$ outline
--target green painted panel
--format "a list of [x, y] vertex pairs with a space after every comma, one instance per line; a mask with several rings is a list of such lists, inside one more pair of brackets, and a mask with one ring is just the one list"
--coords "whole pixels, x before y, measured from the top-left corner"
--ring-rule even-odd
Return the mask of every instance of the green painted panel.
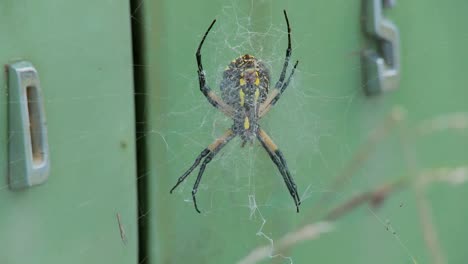
[[[143, 33], [143, 65], [137, 72], [145, 77], [143, 91], [146, 96], [144, 109], [146, 129], [141, 132], [148, 145], [146, 161], [148, 166], [140, 176], [145, 179], [148, 205], [142, 209], [146, 214], [144, 220], [148, 241], [144, 258], [150, 263], [235, 263], [260, 246], [279, 245], [282, 236], [319, 219], [323, 213], [361, 193], [405, 177], [426, 177], [440, 168], [448, 168], [441, 174], [447, 178], [456, 171], [460, 178], [466, 177], [468, 91], [466, 70], [468, 65], [466, 26], [468, 5], [465, 1], [399, 1], [394, 9], [386, 13], [399, 27], [401, 33], [402, 80], [398, 90], [372, 98], [366, 97], [362, 91], [360, 54], [369, 44], [361, 32], [361, 2], [356, 0], [276, 1], [212, 1], [206, 0], [181, 3], [175, 1], [145, 2], [139, 8], [143, 16], [136, 16]], [[394, 194], [378, 209], [365, 205], [334, 223], [335, 229], [316, 240], [300, 243], [279, 253], [264, 263], [377, 263], [464, 263], [468, 258], [464, 245], [468, 244], [468, 234], [464, 225], [468, 209], [464, 202], [468, 193], [467, 185], [436, 182], [425, 189], [425, 196], [409, 185]], [[202, 35], [213, 18], [217, 18], [217, 23], [208, 37], [202, 52], [208, 83], [217, 93], [223, 70], [232, 59], [245, 53], [250, 53], [266, 61], [276, 82], [284, 55], [287, 38], [282, 11], [285, 7], [288, 11], [293, 32], [293, 59], [300, 59], [299, 68], [291, 85], [275, 107], [261, 123], [283, 151], [303, 199], [300, 215], [295, 213], [294, 205], [278, 172], [258, 142], [251, 146], [240, 147], [240, 140], [233, 140], [209, 165], [197, 194], [201, 215], [195, 212], [191, 199], [191, 191], [197, 171], [170, 196], [169, 191], [178, 178], [192, 163], [201, 150], [230, 127], [231, 121], [210, 106], [199, 90], [196, 72], [195, 52]], [[406, 110], [406, 122], [398, 122], [393, 129], [385, 127], [386, 137], [381, 137], [374, 143], [366, 143], [374, 130], [381, 126], [397, 105]], [[329, 186], [338, 175], [348, 175], [341, 189]], [[438, 245], [428, 247], [426, 235], [436, 229]], [[317, 211], [322, 196], [328, 193], [333, 199]], [[438, 251], [446, 261], [437, 262]]]
[[[8, 143], [6, 110], [8, 101], [5, 74], [0, 74], [0, 147], [0, 173], [2, 180], [0, 191], [0, 263], [137, 263], [136, 170], [135, 160], [133, 82], [129, 5], [128, 1], [44, 1], [9, 0], [0, 2], [0, 64], [5, 65], [13, 61], [22, 59], [31, 61], [38, 70], [45, 100], [45, 107], [48, 125], [51, 162], [51, 174], [46, 184], [22, 191], [16, 192], [8, 190], [6, 178], [8, 165], [6, 149]], [[122, 242], [117, 217], [119, 213], [127, 242]]]

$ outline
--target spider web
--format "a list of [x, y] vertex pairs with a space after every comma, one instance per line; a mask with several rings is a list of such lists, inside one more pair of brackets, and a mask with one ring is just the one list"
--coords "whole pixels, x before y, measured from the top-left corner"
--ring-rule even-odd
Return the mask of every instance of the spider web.
[[[309, 204], [309, 200], [327, 191], [327, 179], [330, 175], [313, 175], [317, 162], [331, 174], [336, 160], [331, 160], [321, 152], [320, 141], [324, 138], [336, 138], [342, 120], [331, 120], [318, 114], [337, 105], [350, 105], [359, 91], [350, 88], [334, 95], [333, 89], [328, 91], [312, 85], [317, 78], [339, 78], [339, 74], [328, 72], [317, 72], [304, 60], [299, 66], [293, 79], [283, 96], [266, 118], [260, 121], [260, 125], [269, 133], [285, 154], [292, 176], [301, 182], [299, 190], [304, 209]], [[244, 208], [252, 226], [259, 226], [254, 234], [272, 246], [272, 257], [278, 257], [292, 263], [293, 259], [286, 255], [273, 253], [275, 238], [283, 231], [271, 229], [270, 217], [278, 213], [295, 216], [294, 205], [280, 174], [259, 143], [240, 148], [240, 139], [234, 139], [224, 148], [208, 166], [198, 189], [197, 197], [199, 206], [204, 215], [217, 215], [233, 209]], [[263, 61], [270, 70], [272, 87], [278, 79], [282, 67], [287, 46], [287, 29], [281, 9], [277, 10], [271, 7], [262, 14], [258, 14], [253, 0], [247, 8], [237, 1], [231, 1], [221, 9], [215, 25], [208, 36], [202, 50], [202, 58], [209, 86], [218, 94], [223, 71], [230, 61], [244, 54], [251, 54]], [[231, 126], [232, 121], [211, 107], [204, 97], [200, 95], [197, 77], [194, 71], [195, 66], [192, 53], [196, 46], [188, 46], [190, 52], [187, 58], [193, 65], [179, 70], [175, 75], [183, 81], [173, 85], [183, 87], [178, 95], [183, 103], [175, 103], [169, 112], [158, 115], [161, 121], [168, 118], [175, 118], [189, 125], [177, 127], [170, 131], [153, 130], [151, 136], [161, 137], [170, 155], [166, 166], [176, 168], [170, 171], [177, 177], [189, 167], [198, 153]], [[292, 56], [288, 74], [294, 61], [301, 58], [299, 51], [317, 53], [317, 48], [312, 49], [303, 45], [300, 32], [296, 31], [298, 20], [293, 14], [289, 14], [292, 30]], [[175, 192], [175, 198], [187, 202], [186, 210], [193, 210], [191, 192], [197, 169]], [[178, 34], [187, 34], [198, 44], [206, 28], [202, 27], [194, 31], [194, 27], [181, 27], [183, 31]], [[347, 143], [342, 143], [342, 153], [348, 154]], [[358, 58], [347, 55], [350, 63], [355, 64]], [[205, 19], [207, 28], [211, 19]], [[314, 109], [310, 109], [309, 105], [315, 105]], [[361, 71], [358, 64], [356, 72]], [[340, 115], [345, 117], [346, 113]]]
[[[287, 45], [287, 34], [286, 27], [281, 10], [276, 14], [269, 14], [254, 18], [263, 22], [266, 26], [257, 30], [253, 28], [252, 7], [243, 9], [235, 1], [223, 7], [214, 28], [210, 33], [202, 50], [202, 56], [208, 81], [212, 89], [219, 94], [219, 84], [222, 79], [222, 73], [229, 61], [244, 54], [251, 54], [262, 60], [270, 68], [272, 86], [277, 80], [284, 60], [284, 56]], [[262, 127], [271, 132], [276, 143], [283, 149], [289, 148], [283, 145], [296, 142], [295, 147], [299, 152], [305, 151], [320, 156], [320, 150], [318, 143], [321, 137], [332, 136], [335, 124], [329, 120], [322, 120], [318, 114], [304, 111], [304, 106], [310, 103], [310, 100], [317, 100], [319, 105], [324, 101], [351, 102], [355, 92], [350, 90], [348, 94], [337, 96], [321, 95], [320, 90], [309, 86], [306, 90], [298, 89], [303, 78], [315, 78], [317, 74], [303, 71], [300, 66], [287, 90], [275, 108], [268, 117], [260, 121]], [[190, 137], [195, 131], [203, 133], [210, 133], [213, 140], [218, 137], [230, 126], [232, 121], [214, 110], [207, 103], [205, 98], [199, 95], [198, 81], [194, 78], [193, 69], [186, 73], [178, 73], [178, 76], [186, 80], [185, 84], [188, 97], [193, 98], [190, 106], [186, 105], [179, 107], [180, 111], [168, 113], [171, 118], [176, 117], [192, 118], [194, 111], [202, 112], [201, 118], [194, 122], [196, 126], [184, 131], [173, 132], [196, 145], [201, 149], [207, 145]], [[264, 152], [258, 142], [239, 150], [239, 142], [234, 139], [218, 156], [215, 161], [223, 167], [235, 168], [233, 172], [235, 181], [246, 180], [245, 188], [249, 193], [254, 188], [252, 178], [256, 176], [253, 169], [257, 167], [256, 161], [259, 153]], [[292, 157], [287, 157], [291, 170], [295, 175], [294, 166], [300, 154]], [[300, 46], [293, 32], [293, 52], [292, 61], [296, 60], [295, 50]], [[273, 23], [273, 17], [280, 17], [280, 23]], [[288, 130], [290, 133], [280, 133], [276, 131]], [[278, 172], [278, 183], [283, 184]], [[198, 39], [202, 36], [204, 29], [198, 34]], [[308, 142], [307, 146], [303, 146], [300, 142]], [[270, 115], [280, 120], [271, 120]], [[323, 158], [322, 162], [326, 164], [327, 160]], [[210, 167], [217, 166], [210, 162]], [[247, 165], [239, 168], [239, 164]], [[193, 147], [187, 147], [191, 152]], [[260, 43], [269, 43], [267, 46]], [[307, 193], [303, 198], [307, 199]]]

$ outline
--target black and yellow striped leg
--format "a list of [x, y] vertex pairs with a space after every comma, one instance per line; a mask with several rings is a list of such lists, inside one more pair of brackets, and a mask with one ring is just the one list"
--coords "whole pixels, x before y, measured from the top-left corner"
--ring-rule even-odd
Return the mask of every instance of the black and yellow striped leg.
[[288, 19], [286, 11], [284, 9], [284, 14], [287, 26], [288, 34], [288, 46], [286, 52], [285, 60], [283, 66], [279, 79], [276, 84], [274, 88], [260, 108], [259, 114], [259, 118], [265, 115], [276, 102], [277, 102], [281, 95], [288, 86], [291, 79], [298, 64], [297, 60], [288, 78], [285, 83], [286, 73], [289, 63], [291, 56], [292, 51], [291, 44], [291, 30]]
[[202, 159], [208, 155], [211, 151], [207, 148], [205, 148], [195, 160], [193, 164], [183, 175], [179, 177], [177, 182], [173, 188], [170, 191], [171, 194], [179, 185], [181, 183], [185, 180], [188, 176], [199, 164]]
[[216, 21], [216, 18], [210, 25], [203, 37], [199, 45], [196, 53], [196, 57], [198, 68], [198, 73], [200, 90], [211, 104], [229, 117], [233, 117], [234, 111], [232, 107], [228, 105], [212, 91], [209, 87], [206, 82], [206, 78], [202, 63], [201, 56], [201, 49], [206, 38], [209, 32], [213, 26]]
[[283, 154], [282, 153], [278, 148], [275, 152], [283, 166], [292, 187], [294, 191], [296, 200], [300, 206], [301, 203], [300, 198], [298, 194], [297, 187], [293, 179], [287, 166], [287, 164]]
[[287, 26], [288, 38], [288, 46], [287, 46], [285, 58], [282, 70], [280, 76], [280, 77], [275, 86], [276, 89], [279, 89], [283, 84], [285, 77], [287, 68], [288, 68], [290, 58], [291, 58], [292, 49], [291, 46], [291, 30], [288, 17], [287, 18], [287, 14], [285, 10], [283, 10]]
[[188, 176], [200, 163], [202, 159], [204, 159], [200, 168], [199, 173], [192, 190], [192, 195], [196, 211], [200, 213], [200, 211], [197, 206], [195, 195], [196, 193], [203, 174], [207, 165], [212, 159], [231, 139], [235, 137], [235, 135], [233, 131], [229, 129], [224, 135], [217, 139], [205, 149], [204, 149], [196, 159], [192, 166], [180, 177], [174, 187], [170, 191], [171, 194]]
[[290, 173], [283, 155], [276, 145], [272, 140], [266, 133], [266, 132], [259, 128], [257, 133], [257, 137], [269, 155], [272, 161], [274, 162], [282, 176], [285, 183], [295, 203], [297, 212], [299, 212], [299, 206], [301, 202], [298, 194], [297, 187]]
[[280, 89], [275, 89], [269, 94], [267, 99], [265, 101], [260, 107], [259, 114], [259, 118], [262, 118], [280, 98], [282, 94], [289, 84], [293, 75], [298, 64], [297, 60], [291, 72], [286, 81]]
[[196, 180], [192, 190], [192, 196], [195, 208], [198, 213], [201, 213], [199, 209], [198, 208], [196, 200], [196, 195], [198, 188], [199, 184], [204, 173], [205, 169], [207, 165], [212, 159], [229, 141], [235, 137], [235, 134], [231, 131], [233, 130], [228, 130], [223, 136], [208, 147], [211, 151], [208, 155], [204, 160], [200, 167], [200, 169]]

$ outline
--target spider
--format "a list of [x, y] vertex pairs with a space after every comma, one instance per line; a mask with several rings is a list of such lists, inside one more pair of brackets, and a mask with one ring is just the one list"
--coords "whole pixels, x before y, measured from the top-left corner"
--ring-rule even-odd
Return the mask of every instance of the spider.
[[258, 121], [268, 113], [288, 86], [298, 64], [296, 61], [287, 79], [285, 79], [287, 70], [291, 56], [291, 29], [286, 11], [283, 10], [288, 32], [288, 44], [281, 74], [273, 90], [269, 92], [270, 78], [269, 72], [264, 63], [251, 55], [246, 54], [235, 59], [228, 65], [223, 74], [223, 78], [220, 85], [221, 93], [221, 98], [216, 95], [209, 87], [206, 82], [206, 78], [201, 59], [201, 49], [208, 34], [215, 23], [216, 19], [210, 24], [201, 41], [196, 52], [196, 57], [198, 68], [198, 74], [200, 90], [207, 99], [209, 103], [229, 117], [233, 119], [233, 126], [201, 152], [192, 165], [178, 180], [174, 187], [170, 190], [171, 194], [203, 160], [196, 180], [192, 190], [192, 196], [195, 209], [199, 214], [196, 198], [198, 187], [206, 167], [216, 154], [236, 136], [240, 136], [243, 146], [248, 142], [253, 143], [255, 136], [269, 155], [281, 174], [290, 194], [294, 201], [297, 213], [301, 203], [296, 186], [287, 166], [286, 161], [282, 153], [267, 133], [259, 126]]

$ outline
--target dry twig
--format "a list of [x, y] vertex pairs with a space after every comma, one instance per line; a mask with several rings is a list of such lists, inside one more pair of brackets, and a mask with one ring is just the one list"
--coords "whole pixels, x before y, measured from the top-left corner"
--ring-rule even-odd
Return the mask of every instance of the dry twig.
[[[405, 154], [409, 169], [411, 175], [418, 176], [414, 178], [404, 178], [389, 184], [385, 184], [367, 192], [356, 195], [328, 212], [323, 221], [305, 225], [298, 229], [283, 236], [275, 246], [271, 245], [259, 247], [255, 249], [238, 263], [245, 264], [251, 264], [256, 263], [268, 257], [272, 258], [276, 256], [300, 242], [317, 239], [322, 234], [332, 231], [332, 223], [362, 205], [368, 204], [372, 207], [378, 207], [396, 191], [409, 186], [415, 187], [419, 212], [426, 243], [433, 257], [434, 262], [438, 264], [446, 263], [439, 245], [434, 227], [431, 220], [430, 207], [424, 195], [424, 187], [434, 182], [445, 182], [453, 184], [461, 184], [468, 181], [468, 167], [444, 168], [423, 171], [419, 175], [416, 160], [410, 146], [408, 139], [409, 134], [405, 127], [402, 131], [402, 142], [405, 148]], [[332, 184], [332, 189], [336, 191], [361, 167], [381, 140], [386, 137], [396, 124], [403, 128], [401, 124], [405, 117], [404, 110], [396, 107], [383, 124], [376, 129], [367, 140], [356, 152]], [[464, 114], [459, 114], [446, 120], [442, 118], [426, 122], [417, 127], [417, 133], [424, 134], [434, 131], [452, 128], [468, 128], [468, 117]], [[318, 203], [318, 209], [329, 200], [330, 195], [326, 193]], [[315, 214], [318, 210], [313, 210]]]

